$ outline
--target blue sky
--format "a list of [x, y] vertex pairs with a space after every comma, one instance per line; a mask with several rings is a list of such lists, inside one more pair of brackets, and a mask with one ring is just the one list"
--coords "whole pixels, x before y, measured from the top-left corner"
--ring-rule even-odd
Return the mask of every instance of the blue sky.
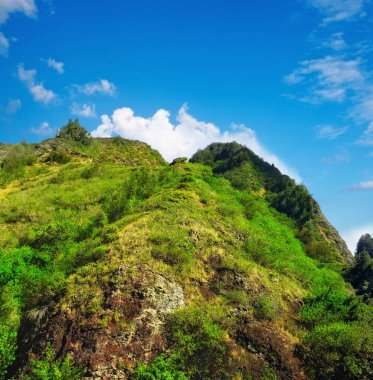
[[177, 156], [188, 155], [211, 142], [236, 140], [247, 145], [260, 155], [307, 186], [331, 221], [352, 247], [361, 233], [373, 233], [373, 78], [372, 74], [373, 52], [373, 3], [369, 0], [203, 0], [121, 0], [90, 1], [48, 0], [0, 0], [0, 141], [16, 143], [23, 139], [29, 142], [36, 142], [49, 137], [71, 117], [76, 117], [96, 136], [120, 135], [145, 141], [157, 149], [169, 160]]

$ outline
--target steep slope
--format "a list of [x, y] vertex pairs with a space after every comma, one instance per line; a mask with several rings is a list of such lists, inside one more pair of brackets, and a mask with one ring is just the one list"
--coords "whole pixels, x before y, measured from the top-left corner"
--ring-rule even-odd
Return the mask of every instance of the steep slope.
[[[55, 139], [18, 149], [16, 156], [25, 152], [32, 158], [7, 171], [0, 194], [0, 356], [0, 378], [67, 379], [251, 379], [368, 379], [371, 373], [373, 342], [371, 308], [359, 302], [339, 273], [345, 258], [329, 236], [316, 259], [307, 250], [306, 237], [320, 231], [317, 241], [322, 243], [324, 227], [317, 224], [317, 213], [306, 205], [295, 213], [280, 212], [270, 205], [282, 204], [283, 190], [277, 191], [263, 161], [255, 162], [256, 158], [226, 170], [217, 169], [226, 162], [214, 156], [206, 165], [179, 160], [170, 166], [145, 144], [116, 138], [112, 139], [96, 139], [85, 145], [65, 139]], [[278, 180], [283, 180], [276, 168], [269, 167]], [[229, 143], [220, 147], [230, 149]]]
[[[306, 249], [311, 257], [317, 258], [323, 261], [328, 260], [327, 256], [332, 254], [332, 259], [349, 264], [353, 263], [353, 257], [346, 244], [335, 229], [326, 219], [317, 203], [303, 185], [297, 185], [294, 180], [283, 174], [276, 168], [264, 161], [247, 148], [234, 142], [229, 144], [215, 143], [198, 152], [191, 158], [191, 162], [203, 163], [212, 167], [214, 173], [221, 175], [230, 180], [233, 186], [241, 190], [253, 190], [263, 194], [269, 205], [286, 214], [295, 221], [297, 227], [301, 230], [299, 236], [305, 244]], [[315, 251], [323, 251], [321, 255]]]

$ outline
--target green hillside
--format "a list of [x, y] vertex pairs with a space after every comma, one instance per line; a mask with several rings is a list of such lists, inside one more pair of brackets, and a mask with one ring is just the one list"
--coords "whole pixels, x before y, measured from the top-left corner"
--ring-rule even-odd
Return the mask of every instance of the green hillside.
[[371, 379], [373, 372], [373, 318], [370, 297], [361, 298], [344, 279], [354, 260], [338, 233], [326, 220], [317, 204], [307, 190], [239, 144], [214, 144], [196, 153], [191, 162], [181, 159], [169, 164], [145, 143], [120, 139], [94, 139], [59, 133], [60, 137], [36, 144], [0, 145], [0, 379], [213, 379]]

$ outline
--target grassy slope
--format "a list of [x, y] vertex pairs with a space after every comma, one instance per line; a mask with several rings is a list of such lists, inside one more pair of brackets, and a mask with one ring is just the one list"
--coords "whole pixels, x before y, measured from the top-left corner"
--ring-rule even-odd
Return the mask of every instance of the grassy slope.
[[[49, 141], [35, 147], [39, 155], [38, 160], [0, 190], [0, 246], [2, 250], [0, 280], [2, 302], [0, 317], [9, 357], [11, 352], [12, 332], [17, 331], [24, 315], [53, 303], [53, 314], [62, 313], [95, 331], [102, 331], [110, 324], [121, 324], [125, 330], [131, 321], [105, 305], [105, 288], [124, 264], [134, 272], [146, 267], [148, 271], [166, 276], [182, 286], [186, 307], [168, 320], [165, 329], [169, 329], [167, 355], [159, 365], [166, 372], [178, 371], [188, 378], [200, 378], [202, 369], [196, 357], [202, 358], [193, 339], [206, 344], [203, 350], [208, 363], [219, 363], [203, 378], [246, 378], [250, 376], [266, 378], [302, 376], [304, 364], [308, 363], [310, 377], [314, 371], [317, 378], [332, 378], [340, 374], [330, 361], [322, 374], [307, 355], [298, 364], [294, 349], [307, 352], [308, 332], [318, 327], [340, 324], [344, 328], [359, 318], [351, 316], [351, 292], [339, 274], [307, 256], [301, 243], [296, 237], [299, 232], [293, 220], [269, 207], [259, 185], [244, 191], [233, 188], [229, 180], [213, 175], [211, 168], [198, 164], [167, 165], [144, 144], [118, 140], [98, 140], [90, 147], [73, 146], [62, 141]], [[65, 164], [44, 162], [51, 149], [62, 149], [72, 160]], [[160, 370], [140, 366], [136, 378], [146, 378], [146, 371]], [[269, 331], [268, 340], [254, 337], [259, 334]], [[128, 364], [124, 371], [131, 372], [137, 361]], [[70, 346], [74, 358], [82, 353]], [[355, 369], [361, 379], [366, 373]], [[237, 355], [243, 360], [239, 367]], [[252, 366], [254, 359], [259, 365]]]

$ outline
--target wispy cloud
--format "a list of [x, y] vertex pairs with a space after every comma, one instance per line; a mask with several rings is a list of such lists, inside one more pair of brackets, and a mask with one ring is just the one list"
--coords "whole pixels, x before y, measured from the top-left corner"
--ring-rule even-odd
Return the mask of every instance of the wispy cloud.
[[351, 191], [356, 191], [369, 190], [373, 190], [373, 180], [371, 181], [367, 181], [361, 182], [357, 184], [354, 185], [347, 190]]
[[10, 100], [6, 108], [6, 113], [10, 115], [14, 114], [21, 108], [22, 104], [20, 100], [18, 99], [14, 99], [16, 100]]
[[309, 5], [317, 9], [323, 16], [323, 23], [327, 24], [340, 21], [344, 21], [363, 16], [365, 15], [364, 8], [365, 0], [306, 0]]
[[24, 67], [21, 63], [18, 67], [18, 79], [25, 84], [29, 91], [32, 95], [35, 101], [40, 102], [46, 105], [55, 100], [56, 100], [57, 96], [53, 91], [45, 88], [43, 83], [41, 82], [38, 83], [36, 80], [37, 71], [35, 69], [27, 70]]
[[361, 136], [357, 142], [357, 143], [361, 145], [372, 146], [373, 144], [373, 120], [368, 126]]
[[42, 122], [38, 128], [32, 128], [31, 131], [34, 135], [35, 134], [43, 136], [47, 136], [52, 135], [54, 131], [50, 126], [48, 122], [44, 121], [45, 122]]
[[347, 48], [347, 45], [344, 39], [343, 34], [342, 32], [337, 32], [332, 34], [328, 40], [322, 43], [323, 47], [331, 49], [335, 51], [339, 51], [343, 50]]
[[212, 123], [198, 120], [189, 113], [186, 105], [183, 105], [180, 109], [177, 116], [177, 123], [172, 123], [170, 119], [170, 113], [166, 110], [160, 109], [152, 116], [148, 118], [135, 115], [133, 110], [127, 107], [116, 109], [111, 116], [105, 115], [101, 116], [101, 124], [92, 132], [92, 136], [97, 137], [110, 137], [114, 135], [119, 135], [126, 138], [144, 141], [156, 149], [169, 161], [177, 157], [184, 156], [189, 157], [199, 149], [203, 148], [213, 142], [223, 142], [236, 141], [245, 145], [267, 161], [277, 166], [282, 172], [287, 174], [300, 182], [300, 177], [295, 171], [291, 169], [276, 156], [263, 147], [258, 140], [255, 131], [242, 125], [232, 124], [229, 130], [224, 132]]
[[8, 19], [11, 13], [19, 12], [24, 14], [29, 17], [35, 17], [37, 13], [37, 8], [34, 0], [0, 0], [0, 24], [5, 23]]
[[111, 82], [105, 79], [102, 79], [97, 82], [93, 82], [82, 85], [75, 84], [74, 86], [79, 92], [84, 94], [88, 96], [98, 94], [105, 95], [114, 96], [116, 92], [116, 86]]
[[338, 148], [334, 154], [328, 157], [324, 157], [320, 160], [323, 162], [330, 165], [333, 164], [342, 164], [350, 161], [351, 160], [350, 155], [347, 149], [345, 148]]
[[328, 124], [324, 125], [319, 125], [315, 127], [316, 133], [317, 138], [321, 139], [332, 140], [336, 139], [340, 136], [344, 134], [348, 131], [349, 127], [347, 126], [342, 127], [338, 128], [332, 126]]
[[42, 59], [42, 61], [46, 63], [48, 66], [49, 67], [53, 69], [59, 73], [59, 74], [63, 74], [64, 72], [64, 63], [62, 62], [56, 61], [55, 59], [49, 58], [46, 60]]
[[89, 104], [85, 103], [81, 105], [75, 102], [74, 101], [70, 109], [71, 114], [84, 117], [91, 118], [95, 118], [96, 116], [96, 106], [93, 104]]
[[9, 41], [1, 31], [0, 33], [0, 56], [7, 57], [8, 57], [8, 53], [10, 44]]
[[284, 78], [286, 83], [290, 85], [303, 84], [307, 85], [309, 89], [309, 93], [308, 97], [302, 99], [312, 102], [320, 102], [324, 101], [339, 102], [345, 100], [347, 90], [356, 90], [360, 88], [364, 82], [365, 78], [363, 73], [359, 66], [361, 63], [360, 59], [345, 59], [341, 57], [326, 56], [325, 58], [314, 59], [301, 62], [298, 68]]

